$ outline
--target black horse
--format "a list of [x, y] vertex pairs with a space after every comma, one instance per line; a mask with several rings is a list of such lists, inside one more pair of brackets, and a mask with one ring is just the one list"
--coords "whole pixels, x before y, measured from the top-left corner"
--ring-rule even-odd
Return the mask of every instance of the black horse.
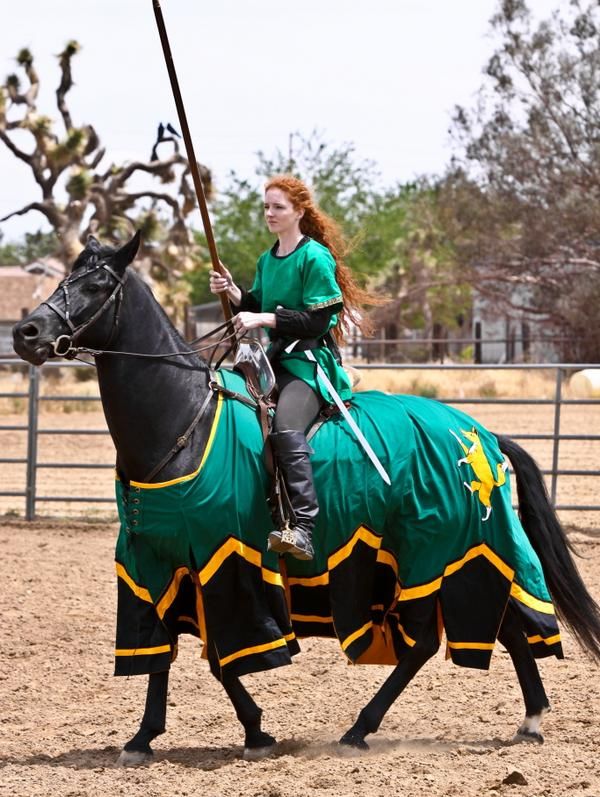
[[[140, 541], [136, 532], [140, 482], [152, 486], [179, 483], [198, 468], [209, 447], [220, 402], [212, 399], [212, 375], [203, 359], [179, 336], [145, 284], [129, 267], [139, 247], [139, 234], [119, 249], [101, 245], [92, 237], [57, 291], [14, 328], [14, 348], [22, 358], [37, 366], [56, 356], [71, 356], [81, 346], [94, 349], [104, 412], [117, 452], [117, 467], [121, 485], [124, 545], [130, 553]], [[242, 674], [290, 662], [281, 647], [299, 629], [311, 634], [327, 627], [341, 639], [339, 624], [317, 616], [322, 626], [299, 616], [291, 626], [277, 565], [266, 563], [260, 550], [229, 537], [227, 543], [241, 553], [242, 564], [264, 576], [250, 601], [250, 581], [244, 581], [244, 607], [252, 603], [258, 612], [268, 611], [279, 627], [272, 642], [226, 656], [222, 652], [223, 631], [197, 606], [202, 597], [208, 601], [211, 582], [191, 553], [190, 563], [176, 570], [159, 602], [129, 573], [120, 578], [120, 613], [131, 608], [138, 625], [151, 624], [150, 634], [162, 634], [153, 648], [145, 648], [145, 656], [130, 655], [131, 672], [149, 672], [146, 705], [139, 731], [125, 744], [120, 761], [125, 764], [140, 764], [153, 754], [149, 743], [165, 730], [168, 676], [174, 634], [186, 630], [202, 636], [212, 672], [220, 679], [245, 731], [245, 757], [256, 758], [272, 750], [276, 740], [261, 728], [261, 711], [238, 678]], [[528, 454], [507, 438], [497, 436], [497, 446], [511, 460], [517, 479], [521, 523], [543, 569], [543, 575], [560, 618], [569, 626], [584, 649], [600, 661], [600, 611], [583, 584], [569, 551], [569, 544], [549, 502], [539, 469]], [[353, 649], [387, 622], [394, 630], [391, 674], [342, 738], [340, 743], [365, 749], [365, 737], [377, 730], [386, 712], [420, 668], [439, 649], [439, 604], [444, 598], [440, 577], [417, 602], [419, 618], [411, 618], [408, 604], [403, 603], [396, 569], [383, 617], [372, 617], [342, 645], [346, 654], [361, 662], [367, 643], [354, 654]], [[490, 641], [474, 652], [471, 644], [454, 644], [453, 659], [468, 666], [485, 666], [496, 638], [507, 648], [513, 662], [525, 701], [525, 718], [518, 730], [517, 738], [542, 741], [539, 724], [549, 705], [534, 657], [560, 651], [551, 623], [545, 639], [527, 632], [527, 625], [541, 601], [531, 600], [525, 611], [503, 580], [510, 568], [501, 562], [487, 581], [487, 589], [505, 590]], [[351, 540], [335, 550], [348, 553], [344, 566], [362, 551], [376, 575], [368, 589], [385, 593], [394, 563], [375, 534], [361, 526]], [[472, 491], [482, 488], [480, 482], [463, 483], [455, 466], [450, 474], [470, 503], [471, 518], [485, 530], [491, 510], [491, 503], [484, 518]], [[168, 614], [187, 591], [198, 611], [186, 619], [179, 605], [177, 619]], [[267, 523], [261, 471], [253, 510]], [[479, 566], [468, 553], [443, 572], [447, 575], [463, 566]], [[466, 456], [458, 462], [466, 464], [475, 448], [460, 443]], [[550, 603], [540, 616], [554, 622]], [[501, 484], [501, 465], [492, 479], [492, 486]], [[249, 408], [246, 426], [257, 425]], [[483, 657], [474, 664], [466, 658], [474, 653]], [[497, 563], [498, 557], [488, 551], [486, 556]], [[447, 445], [435, 440], [433, 448]], [[251, 614], [243, 621], [252, 625]]]

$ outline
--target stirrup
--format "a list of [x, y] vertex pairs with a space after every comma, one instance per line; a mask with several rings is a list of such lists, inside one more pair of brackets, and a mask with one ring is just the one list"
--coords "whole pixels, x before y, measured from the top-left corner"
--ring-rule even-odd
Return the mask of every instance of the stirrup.
[[268, 541], [267, 550], [274, 551], [278, 553], [286, 553], [292, 548], [295, 543], [296, 538], [293, 528], [292, 530], [286, 522], [286, 524], [283, 529], [273, 530], [268, 537]]
[[300, 560], [309, 561], [314, 558], [314, 550], [310, 532], [305, 531], [300, 528], [293, 529], [294, 537], [294, 542], [287, 552], [289, 554]]
[[311, 539], [310, 533], [304, 531], [300, 528], [291, 528], [287, 525], [281, 530], [275, 530], [269, 534], [267, 550], [271, 550], [281, 554], [287, 553], [300, 560], [308, 561], [314, 559], [314, 550]]
[[272, 550], [281, 554], [286, 553], [291, 555], [300, 560], [308, 561], [314, 559], [314, 550], [311, 539], [310, 534], [304, 531], [300, 528], [291, 528], [287, 527], [282, 530], [275, 530], [269, 534], [268, 543], [268, 550]]

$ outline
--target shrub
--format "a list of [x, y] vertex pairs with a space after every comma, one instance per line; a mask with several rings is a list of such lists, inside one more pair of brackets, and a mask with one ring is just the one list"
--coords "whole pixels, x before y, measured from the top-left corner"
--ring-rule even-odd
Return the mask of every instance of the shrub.
[[489, 380], [480, 384], [478, 391], [480, 397], [485, 398], [494, 398], [498, 396], [498, 391], [494, 380]]
[[96, 369], [93, 367], [78, 367], [73, 369], [74, 377], [77, 382], [85, 382], [92, 381], [96, 379]]
[[412, 380], [409, 391], [411, 394], [434, 399], [438, 397], [439, 393], [438, 387], [432, 383], [422, 382], [417, 378]]

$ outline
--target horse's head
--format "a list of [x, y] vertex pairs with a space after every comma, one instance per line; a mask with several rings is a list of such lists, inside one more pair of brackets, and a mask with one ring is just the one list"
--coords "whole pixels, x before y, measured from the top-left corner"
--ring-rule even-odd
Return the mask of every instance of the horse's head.
[[16, 353], [25, 360], [35, 365], [41, 365], [49, 358], [68, 355], [75, 342], [93, 347], [105, 347], [116, 327], [127, 267], [134, 259], [140, 243], [139, 231], [128, 243], [118, 249], [100, 244], [94, 237], [90, 236], [84, 249], [75, 262], [70, 273], [60, 284], [53, 294], [13, 328], [13, 343]]

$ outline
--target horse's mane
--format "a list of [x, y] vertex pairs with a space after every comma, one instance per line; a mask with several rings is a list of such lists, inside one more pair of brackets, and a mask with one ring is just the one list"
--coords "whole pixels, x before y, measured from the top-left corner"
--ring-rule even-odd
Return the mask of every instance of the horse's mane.
[[[139, 287], [146, 291], [151, 301], [156, 305], [158, 312], [164, 323], [170, 327], [173, 335], [173, 341], [176, 346], [186, 347], [190, 345], [179, 332], [154, 294], [151, 286], [131, 265], [127, 267], [129, 271], [129, 279], [133, 279]], [[87, 245], [74, 261], [71, 271], [71, 274], [78, 269], [93, 266], [101, 260], [108, 259], [118, 251], [118, 247], [109, 245], [100, 245], [90, 249]], [[198, 368], [208, 373], [210, 369], [204, 359], [192, 350], [190, 354], [196, 356]]]

